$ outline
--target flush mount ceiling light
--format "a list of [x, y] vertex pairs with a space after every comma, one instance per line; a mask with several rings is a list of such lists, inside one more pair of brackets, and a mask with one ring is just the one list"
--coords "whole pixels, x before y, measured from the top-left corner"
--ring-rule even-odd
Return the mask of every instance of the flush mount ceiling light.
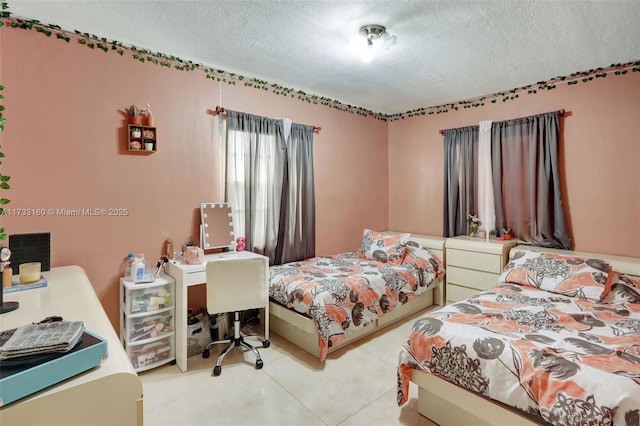
[[359, 33], [366, 41], [366, 45], [359, 50], [363, 61], [365, 62], [369, 62], [373, 59], [376, 50], [380, 48], [387, 49], [396, 43], [397, 36], [389, 34], [384, 26], [376, 24], [369, 24], [361, 27]]

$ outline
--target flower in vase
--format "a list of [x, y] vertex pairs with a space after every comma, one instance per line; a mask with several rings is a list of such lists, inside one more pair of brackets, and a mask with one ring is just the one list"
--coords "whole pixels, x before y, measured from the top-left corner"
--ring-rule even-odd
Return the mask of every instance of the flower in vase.
[[470, 236], [475, 236], [477, 235], [478, 227], [481, 223], [477, 215], [467, 214], [467, 222], [469, 225], [470, 232]]

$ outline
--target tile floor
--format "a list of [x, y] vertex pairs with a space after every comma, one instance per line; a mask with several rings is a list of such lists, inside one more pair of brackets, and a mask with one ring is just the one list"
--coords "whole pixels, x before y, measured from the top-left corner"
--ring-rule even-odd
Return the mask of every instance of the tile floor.
[[225, 357], [221, 376], [212, 376], [212, 371], [218, 351], [225, 345], [217, 345], [207, 360], [197, 356], [189, 359], [187, 372], [181, 373], [176, 365], [166, 365], [140, 374], [143, 383], [144, 399], [144, 424], [148, 426], [177, 425], [230, 425], [237, 426], [252, 425], [271, 426], [297, 425], [312, 426], [332, 425], [349, 426], [354, 425], [381, 426], [396, 425], [419, 426], [434, 426], [432, 422], [417, 413], [417, 386], [411, 385], [409, 402], [402, 407], [396, 405], [396, 372], [398, 352], [412, 324], [420, 313], [401, 321], [329, 355], [324, 363], [273, 332], [270, 336], [271, 346], [260, 351], [265, 367], [256, 371], [252, 352], [235, 349]]

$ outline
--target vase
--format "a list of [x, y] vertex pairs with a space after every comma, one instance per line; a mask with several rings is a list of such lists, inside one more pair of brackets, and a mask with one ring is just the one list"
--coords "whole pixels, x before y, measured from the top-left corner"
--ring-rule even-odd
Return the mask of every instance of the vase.
[[478, 235], [478, 230], [477, 226], [472, 226], [474, 225], [470, 226], [470, 231], [469, 236], [472, 237], [477, 237]]

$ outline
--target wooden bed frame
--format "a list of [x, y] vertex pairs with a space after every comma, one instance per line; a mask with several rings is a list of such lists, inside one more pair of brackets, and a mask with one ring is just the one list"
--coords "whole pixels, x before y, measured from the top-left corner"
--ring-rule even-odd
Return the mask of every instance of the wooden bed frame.
[[[518, 410], [471, 392], [436, 376], [420, 371], [414, 371], [410, 380], [418, 386], [418, 413], [443, 426], [452, 425], [472, 425], [476, 426], [489, 425], [530, 425], [541, 424], [537, 420], [530, 417]], [[597, 258], [607, 260], [612, 266], [614, 270], [637, 278], [640, 277], [640, 258], [615, 256], [610, 255], [540, 248], [525, 245], [521, 245], [513, 248], [510, 252], [510, 258], [518, 249]]]
[[[287, 308], [276, 302], [270, 301], [269, 310], [269, 326], [271, 330], [310, 353], [319, 358], [320, 354], [318, 331], [312, 319]], [[328, 354], [380, 329], [422, 310], [434, 304], [442, 305], [444, 300], [444, 277], [439, 279], [432, 286], [432, 291], [426, 291], [419, 296], [405, 304], [397, 307], [391, 312], [377, 319], [373, 324], [369, 325], [353, 335], [349, 335], [343, 342], [328, 349]], [[427, 248], [445, 264], [444, 253], [444, 237], [439, 237], [411, 234], [410, 240], [418, 242]], [[398, 234], [399, 232], [388, 231], [384, 234]]]

